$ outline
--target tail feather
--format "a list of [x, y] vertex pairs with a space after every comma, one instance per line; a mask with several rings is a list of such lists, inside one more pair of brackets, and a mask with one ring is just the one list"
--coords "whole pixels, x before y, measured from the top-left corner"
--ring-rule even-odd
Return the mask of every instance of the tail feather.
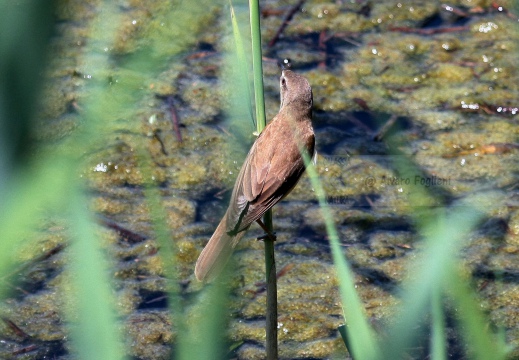
[[226, 232], [226, 220], [227, 216], [224, 216], [214, 233], [202, 251], [195, 265], [195, 276], [200, 281], [212, 281], [221, 272], [228, 261], [236, 245], [246, 232], [245, 230], [233, 236], [228, 235]]

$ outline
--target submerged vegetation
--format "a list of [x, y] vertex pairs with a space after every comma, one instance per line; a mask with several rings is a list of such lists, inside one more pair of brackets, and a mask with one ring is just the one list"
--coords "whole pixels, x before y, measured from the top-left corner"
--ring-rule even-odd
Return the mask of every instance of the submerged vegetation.
[[[224, 210], [226, 198], [254, 135], [252, 90], [248, 89], [250, 50], [247, 2], [232, 2], [246, 53], [236, 53], [228, 2], [157, 1], [124, 3], [61, 1], [51, 5], [27, 1], [0, 3], [0, 224], [1, 359], [77, 358], [106, 359], [226, 358], [255, 359], [264, 357], [265, 294], [263, 290], [263, 244], [254, 240], [262, 231], [254, 228], [239, 246], [234, 262], [220, 283], [204, 287], [193, 278], [193, 264]], [[278, 58], [291, 57], [295, 69], [309, 79], [314, 93], [314, 118], [319, 158], [290, 196], [274, 209], [274, 226], [277, 236], [280, 359], [345, 358], [347, 351], [337, 329], [344, 323], [349, 352], [357, 359], [446, 358], [502, 359], [519, 357], [518, 212], [517, 206], [518, 140], [517, 10], [513, 2], [457, 1], [447, 5], [432, 1], [261, 2], [266, 119], [278, 113]], [[267, 46], [290, 11], [293, 15], [277, 40]], [[392, 126], [380, 131], [387, 120]]]

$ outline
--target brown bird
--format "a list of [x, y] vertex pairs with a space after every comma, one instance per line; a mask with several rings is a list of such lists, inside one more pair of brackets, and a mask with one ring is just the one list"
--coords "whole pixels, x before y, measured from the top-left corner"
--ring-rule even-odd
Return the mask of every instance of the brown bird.
[[307, 152], [309, 158], [314, 155], [315, 141], [312, 125], [312, 106], [313, 100], [311, 87], [306, 79], [290, 70], [283, 70], [280, 79], [280, 96], [281, 100], [280, 111], [261, 133], [252, 146], [242, 166], [234, 186], [228, 209], [214, 233], [198, 258], [195, 268], [195, 277], [201, 281], [207, 281], [216, 277], [223, 268], [235, 247], [253, 222], [257, 221], [271, 208], [289, 193], [295, 186], [305, 170], [305, 166], [301, 151]]

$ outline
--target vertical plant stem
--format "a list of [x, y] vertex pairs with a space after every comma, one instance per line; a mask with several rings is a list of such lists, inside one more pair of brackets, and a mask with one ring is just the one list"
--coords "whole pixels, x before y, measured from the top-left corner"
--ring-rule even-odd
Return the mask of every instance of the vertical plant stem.
[[[277, 285], [274, 246], [274, 241], [267, 236], [265, 240], [265, 256], [267, 295], [266, 324], [266, 351], [268, 360], [274, 360], [278, 358], [277, 329]], [[251, 34], [252, 42], [253, 64], [254, 84], [257, 125], [258, 132], [262, 131], [266, 125], [264, 102], [263, 81], [261, 36], [260, 25], [259, 0], [249, 0], [250, 10]], [[272, 214], [270, 210], [264, 216], [264, 223], [269, 231], [273, 233]]]
[[442, 307], [442, 298], [441, 287], [433, 289], [431, 308], [432, 306], [432, 328], [431, 351], [431, 356], [432, 360], [446, 360], [446, 346], [447, 344], [445, 336], [445, 324], [444, 315]]
[[[274, 242], [270, 237], [266, 237], [264, 241], [265, 247], [265, 257], [266, 279], [267, 288], [266, 315], [266, 341], [267, 359], [270, 360], [277, 359], [278, 353], [277, 330], [277, 287], [276, 268], [274, 246]], [[266, 227], [272, 233], [273, 226], [272, 221], [272, 212], [268, 211], [264, 216], [263, 220]]]

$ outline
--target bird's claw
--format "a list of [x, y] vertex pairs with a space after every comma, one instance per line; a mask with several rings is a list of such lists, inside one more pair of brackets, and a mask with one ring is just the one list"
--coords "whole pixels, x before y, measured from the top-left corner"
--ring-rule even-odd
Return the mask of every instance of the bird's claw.
[[256, 240], [260, 241], [263, 240], [269, 239], [273, 241], [276, 241], [277, 239], [276, 233], [274, 232], [272, 233], [266, 233], [263, 235], [256, 238]]

